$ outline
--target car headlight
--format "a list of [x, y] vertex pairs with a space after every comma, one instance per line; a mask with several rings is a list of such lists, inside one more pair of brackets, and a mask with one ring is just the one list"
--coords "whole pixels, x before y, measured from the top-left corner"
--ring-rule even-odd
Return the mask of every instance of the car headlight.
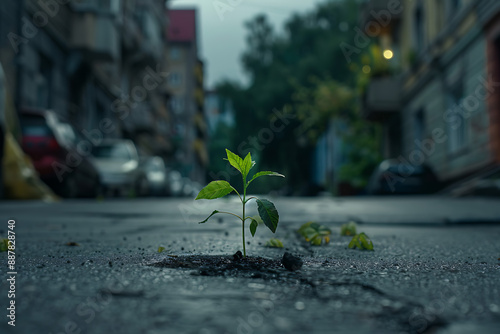
[[137, 161], [133, 160], [132, 160], [125, 163], [122, 166], [122, 172], [127, 173], [128, 173], [136, 169], [138, 165]]

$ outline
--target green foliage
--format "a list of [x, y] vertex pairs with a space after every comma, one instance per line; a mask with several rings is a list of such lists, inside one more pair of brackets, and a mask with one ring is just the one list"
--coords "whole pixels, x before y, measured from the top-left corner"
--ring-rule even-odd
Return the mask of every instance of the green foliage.
[[158, 253], [162, 253], [165, 249], [165, 247], [161, 247], [161, 245], [158, 249]]
[[226, 181], [213, 181], [200, 191], [195, 200], [204, 199], [210, 200], [223, 197], [234, 191], [238, 196], [242, 203], [242, 217], [232, 213], [215, 210], [204, 220], [199, 223], [201, 224], [206, 223], [212, 216], [219, 213], [232, 215], [240, 219], [242, 224], [243, 253], [246, 258], [245, 235], [245, 221], [249, 218], [251, 221], [249, 228], [253, 237], [255, 235], [259, 222], [257, 218], [245, 215], [245, 211], [246, 203], [252, 199], [256, 200], [261, 221], [275, 234], [279, 220], [279, 215], [277, 210], [272, 202], [266, 199], [260, 199], [253, 197], [246, 198], [247, 188], [252, 181], [261, 176], [274, 176], [285, 177], [279, 173], [266, 171], [257, 173], [248, 181], [248, 174], [255, 164], [249, 152], [244, 159], [227, 149], [226, 148], [227, 160], [235, 169], [239, 171], [242, 177], [243, 185], [243, 196], [240, 195], [237, 190]]
[[341, 228], [341, 236], [353, 236], [357, 234], [357, 226], [355, 222], [351, 221], [351, 222], [342, 225]]
[[[288, 19], [282, 29], [283, 33], [279, 34], [266, 15], [261, 14], [246, 24], [247, 32], [247, 47], [242, 57], [242, 64], [250, 79], [250, 83], [244, 87], [237, 83], [229, 81], [222, 82], [217, 87], [217, 92], [222, 96], [230, 99], [235, 111], [235, 123], [243, 125], [233, 131], [231, 147], [235, 148], [241, 145], [252, 152], [257, 161], [265, 161], [265, 165], [259, 165], [259, 169], [281, 170], [287, 175], [297, 175], [290, 180], [290, 185], [296, 187], [303, 186], [308, 180], [301, 176], [310, 174], [311, 153], [315, 143], [309, 140], [305, 141], [301, 132], [304, 124], [314, 121], [311, 132], [303, 135], [318, 137], [324, 130], [326, 114], [313, 115], [309, 118], [300, 118], [297, 103], [294, 97], [302, 89], [314, 88], [326, 80], [335, 80], [338, 84], [335, 89], [327, 90], [334, 96], [325, 102], [332, 102], [336, 105], [356, 104], [356, 97], [353, 93], [356, 79], [348, 65], [340, 46], [342, 42], [352, 44], [356, 36], [356, 32], [353, 28], [358, 25], [359, 6], [356, 0], [344, 0], [342, 1], [325, 1], [309, 12], [294, 15]], [[251, 141], [248, 138], [255, 138], [261, 129], [273, 129], [273, 140], [266, 143]], [[274, 109], [279, 109], [280, 114], [289, 114], [284, 123], [282, 117], [275, 115]], [[354, 52], [351, 59], [356, 62], [361, 56]], [[333, 98], [342, 97], [342, 101], [337, 101]], [[343, 99], [347, 92], [348, 101]], [[353, 108], [345, 108], [347, 113]], [[263, 188], [266, 184], [258, 185]]]
[[226, 196], [233, 191], [235, 191], [233, 187], [226, 181], [211, 181], [206, 187], [201, 190], [195, 200], [202, 199], [215, 199]]
[[[259, 165], [259, 169], [277, 169], [292, 177], [289, 184], [297, 189], [309, 181], [301, 175], [311, 175], [311, 155], [318, 139], [324, 134], [332, 120], [343, 141], [345, 166], [336, 174], [339, 182], [346, 182], [358, 188], [365, 185], [373, 168], [381, 161], [379, 156], [381, 134], [378, 125], [365, 121], [361, 114], [360, 101], [371, 76], [390, 74], [390, 68], [379, 47], [373, 44], [351, 54], [348, 62], [340, 45], [345, 44], [354, 45], [360, 7], [360, 2], [355, 0], [330, 0], [317, 5], [312, 11], [294, 15], [285, 22], [282, 34], [278, 34], [269, 19], [263, 13], [247, 23], [247, 47], [242, 57], [242, 64], [251, 79], [249, 85], [244, 87], [237, 83], [226, 81], [218, 84], [217, 93], [231, 101], [236, 112], [235, 117], [236, 124], [245, 124], [232, 132], [230, 147], [244, 147], [252, 152], [257, 161], [266, 161], [265, 165]], [[272, 129], [274, 133], [271, 142], [250, 141], [263, 129]], [[289, 115], [284, 123], [282, 114]], [[276, 107], [281, 116], [276, 116]], [[258, 184], [264, 189], [267, 184]], [[362, 70], [365, 65], [370, 71]]]
[[300, 235], [304, 237], [306, 241], [312, 243], [310, 244], [318, 246], [323, 244], [327, 245], [330, 241], [330, 236], [332, 232], [330, 229], [325, 226], [319, 224], [314, 222], [309, 222], [302, 225], [297, 231]]
[[284, 247], [282, 242], [278, 239], [277, 238], [273, 238], [266, 242], [265, 246], [267, 247], [278, 248], [282, 248]]
[[361, 234], [356, 234], [352, 239], [348, 246], [351, 250], [357, 248], [361, 250], [374, 250], [373, 243], [365, 233], [359, 233]]
[[8, 239], [0, 239], [0, 252], [4, 252], [8, 251], [9, 241]]

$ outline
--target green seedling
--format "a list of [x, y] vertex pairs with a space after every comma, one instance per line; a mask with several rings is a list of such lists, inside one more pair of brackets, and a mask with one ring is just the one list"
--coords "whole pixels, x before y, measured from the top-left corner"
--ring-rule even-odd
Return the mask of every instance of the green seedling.
[[276, 238], [273, 238], [268, 241], [267, 241], [265, 245], [266, 247], [277, 248], [282, 248], [284, 247], [282, 241]]
[[245, 239], [245, 221], [251, 219], [250, 228], [251, 235], [254, 236], [259, 225], [257, 220], [253, 217], [245, 215], [245, 208], [248, 201], [255, 199], [257, 204], [259, 216], [267, 227], [275, 234], [279, 220], [279, 215], [277, 210], [272, 202], [266, 199], [260, 199], [252, 196], [247, 198], [247, 187], [257, 178], [263, 176], [272, 176], [285, 177], [279, 173], [268, 171], [263, 171], [256, 173], [249, 181], [247, 178], [250, 171], [255, 164], [251, 157], [250, 153], [243, 159], [237, 155], [226, 149], [227, 159], [232, 166], [239, 171], [242, 176], [243, 184], [243, 195], [240, 195], [236, 189], [227, 181], [213, 181], [200, 191], [195, 200], [204, 199], [212, 200], [226, 196], [234, 191], [238, 196], [242, 204], [242, 216], [228, 212], [215, 210], [203, 221], [199, 224], [206, 223], [214, 214], [228, 214], [237, 217], [242, 223], [243, 256], [246, 257]]
[[0, 252], [5, 252], [9, 250], [9, 239], [0, 239]]
[[160, 246], [158, 249], [158, 253], [162, 253], [165, 249], [165, 247]]
[[318, 246], [322, 244], [328, 244], [330, 241], [330, 236], [332, 232], [330, 229], [325, 226], [319, 224], [314, 222], [309, 222], [304, 224], [298, 229], [298, 233], [304, 237], [306, 241], [312, 243], [310, 244]]
[[352, 239], [348, 246], [349, 248], [353, 249], [357, 248], [361, 250], [374, 250], [373, 243], [365, 233], [359, 233], [361, 234], [356, 234]]
[[341, 236], [353, 236], [357, 234], [357, 226], [355, 222], [351, 221], [351, 222], [342, 225], [341, 228]]

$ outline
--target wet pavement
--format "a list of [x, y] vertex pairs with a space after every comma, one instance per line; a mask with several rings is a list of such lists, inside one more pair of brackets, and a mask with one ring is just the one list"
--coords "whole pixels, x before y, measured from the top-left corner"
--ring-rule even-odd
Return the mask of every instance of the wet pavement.
[[[263, 266], [235, 264], [232, 255], [241, 248], [241, 226], [231, 216], [215, 216], [205, 225], [196, 224], [215, 209], [240, 210], [235, 199], [195, 202], [189, 199], [139, 199], [92, 201], [78, 200], [52, 204], [37, 202], [0, 202], [0, 236], [7, 236], [7, 219], [15, 219], [16, 245], [16, 327], [7, 325], [8, 289], [6, 252], [0, 267], [0, 309], [5, 310], [0, 325], [0, 333], [348, 333], [497, 333], [500, 326], [500, 227], [500, 206], [493, 199], [407, 198], [366, 198], [344, 199], [316, 198], [279, 198], [275, 200], [281, 219], [276, 235], [260, 226], [254, 238], [247, 232], [247, 254], [252, 262]], [[310, 219], [331, 227], [334, 233], [328, 246], [309, 246], [294, 231]], [[367, 233], [374, 243], [375, 251], [371, 252], [347, 249], [350, 238], [339, 236], [340, 224], [352, 219], [359, 221], [358, 230]], [[285, 251], [300, 256], [304, 263], [299, 271], [288, 271], [279, 264]], [[266, 248], [263, 244], [272, 237], [278, 237], [286, 249]], [[248, 206], [251, 215], [257, 209], [251, 202]], [[162, 253], [156, 252], [159, 246], [166, 248]]]

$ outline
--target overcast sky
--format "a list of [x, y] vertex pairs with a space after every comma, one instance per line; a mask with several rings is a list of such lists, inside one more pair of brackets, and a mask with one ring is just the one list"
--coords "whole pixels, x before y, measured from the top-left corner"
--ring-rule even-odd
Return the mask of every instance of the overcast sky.
[[[212, 88], [214, 84], [224, 78], [235, 79], [245, 83], [245, 75], [240, 64], [240, 56], [245, 48], [245, 41], [246, 31], [244, 27], [244, 23], [260, 13], [265, 12], [268, 16], [276, 29], [280, 30], [285, 20], [295, 12], [305, 12], [314, 8], [315, 4], [325, 0], [171, 0], [171, 8], [198, 8], [198, 31], [201, 36], [200, 45], [202, 58], [206, 64], [206, 88]], [[219, 13], [214, 6], [221, 4]], [[227, 10], [223, 13], [224, 5], [228, 5]], [[229, 5], [235, 2], [235, 6]]]

